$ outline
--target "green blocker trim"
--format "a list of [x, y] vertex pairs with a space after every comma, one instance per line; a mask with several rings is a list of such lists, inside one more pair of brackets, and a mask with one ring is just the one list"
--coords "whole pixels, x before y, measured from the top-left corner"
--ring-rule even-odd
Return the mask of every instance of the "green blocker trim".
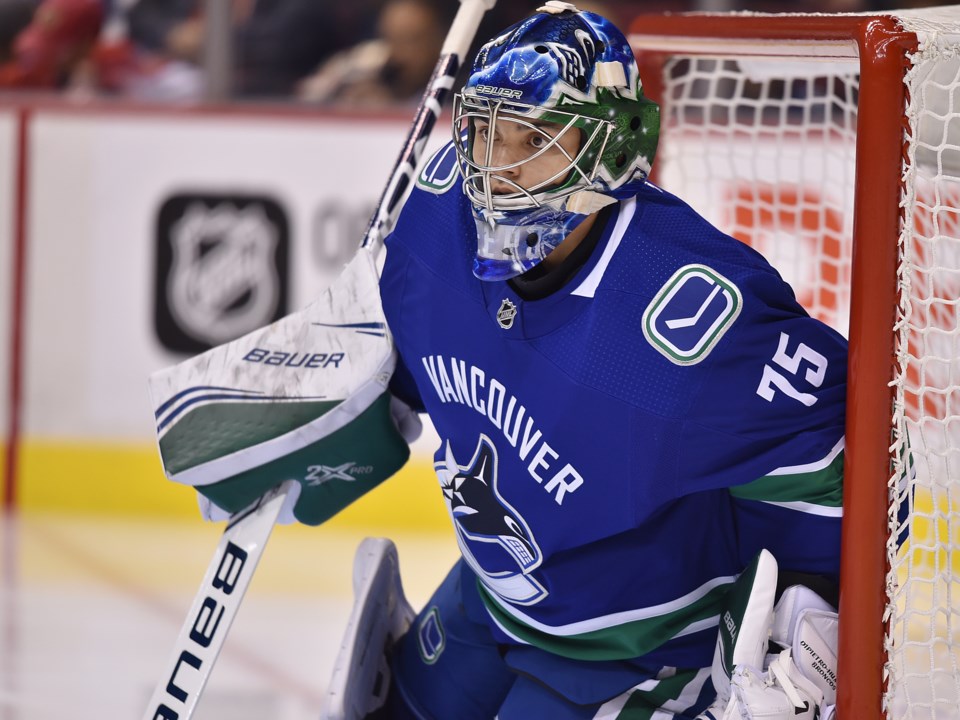
[[752, 562], [740, 575], [730, 588], [725, 599], [723, 610], [724, 614], [719, 624], [718, 633], [718, 638], [720, 646], [720, 656], [722, 668], [727, 677], [731, 677], [735, 666], [734, 658], [737, 640], [749, 607], [762, 555], [759, 552]]
[[718, 615], [729, 585], [725, 583], [712, 589], [704, 596], [683, 608], [654, 617], [624, 623], [593, 631], [565, 636], [553, 635], [524, 624], [505, 612], [478, 579], [479, 593], [486, 608], [496, 621], [511, 634], [523, 641], [547, 651], [568, 658], [583, 660], [616, 660], [634, 658], [644, 655], [661, 646], [692, 624]]
[[175, 474], [240, 450], [252, 447], [295, 430], [324, 415], [343, 401], [323, 401], [313, 402], [288, 401], [284, 402], [217, 402], [197, 407], [175, 423], [158, 443], [168, 472]]
[[828, 466], [821, 470], [804, 473], [765, 476], [749, 483], [731, 488], [730, 492], [732, 496], [742, 499], [773, 502], [802, 502], [829, 507], [842, 507], [844, 454], [842, 450]]

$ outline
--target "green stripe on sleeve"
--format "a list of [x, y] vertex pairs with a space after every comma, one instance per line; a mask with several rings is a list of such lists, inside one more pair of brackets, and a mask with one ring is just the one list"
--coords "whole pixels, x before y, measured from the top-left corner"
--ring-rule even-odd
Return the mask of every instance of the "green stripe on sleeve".
[[640, 657], [661, 646], [695, 623], [719, 616], [722, 601], [729, 587], [728, 583], [720, 584], [686, 606], [652, 617], [615, 624], [597, 630], [565, 635], [552, 634], [525, 624], [506, 611], [478, 579], [479, 594], [488, 612], [505, 631], [524, 642], [563, 657], [584, 660], [616, 660]]
[[803, 473], [767, 475], [749, 483], [731, 488], [730, 492], [733, 497], [750, 500], [773, 502], [801, 502], [828, 507], [838, 508], [842, 506], [842, 489], [844, 454], [841, 450], [829, 465], [819, 470]]

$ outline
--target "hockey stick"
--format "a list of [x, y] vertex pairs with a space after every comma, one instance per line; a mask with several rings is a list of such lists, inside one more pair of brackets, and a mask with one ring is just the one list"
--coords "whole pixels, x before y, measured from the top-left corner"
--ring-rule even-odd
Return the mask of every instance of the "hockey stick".
[[179, 720], [191, 717], [256, 567], [289, 488], [290, 481], [267, 493], [251, 507], [233, 516], [226, 527], [178, 637], [168, 665], [170, 669], [154, 691], [145, 717], [151, 720]]
[[[249, 509], [232, 516], [216, 551], [179, 636], [171, 660], [169, 674], [162, 676], [147, 709], [145, 720], [188, 720], [192, 715], [247, 587], [277, 518], [295, 482], [285, 482], [265, 495]], [[461, 4], [444, 42], [438, 62], [416, 113], [410, 130], [361, 244], [361, 251], [376, 255], [391, 227], [413, 179], [430, 134], [485, 12], [494, 6], [496, 0], [461, 0]]]

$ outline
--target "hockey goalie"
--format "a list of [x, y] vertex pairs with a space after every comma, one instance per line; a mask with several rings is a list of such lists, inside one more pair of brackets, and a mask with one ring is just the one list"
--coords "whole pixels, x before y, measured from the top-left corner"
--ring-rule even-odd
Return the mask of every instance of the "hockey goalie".
[[[281, 480], [294, 480], [285, 518], [318, 525], [402, 465], [416, 414], [427, 413], [441, 438], [434, 458], [439, 502], [445, 502], [461, 557], [424, 607], [413, 610], [404, 599], [395, 549], [388, 540], [368, 539], [356, 553], [354, 607], [327, 694], [323, 717], [438, 720], [702, 719], [827, 720], [836, 697], [836, 593], [839, 565], [847, 349], [844, 338], [802, 310], [791, 289], [759, 254], [710, 225], [681, 200], [648, 180], [659, 136], [659, 108], [646, 97], [625, 35], [602, 16], [553, 0], [483, 44], [455, 98], [453, 137], [423, 167], [387, 244], [379, 282], [364, 249], [311, 318], [237, 346], [229, 364], [212, 355], [189, 377], [172, 375], [154, 395], [165, 466], [172, 478], [197, 488], [207, 517], [235, 511]], [[350, 474], [351, 462], [375, 469], [363, 478]]]

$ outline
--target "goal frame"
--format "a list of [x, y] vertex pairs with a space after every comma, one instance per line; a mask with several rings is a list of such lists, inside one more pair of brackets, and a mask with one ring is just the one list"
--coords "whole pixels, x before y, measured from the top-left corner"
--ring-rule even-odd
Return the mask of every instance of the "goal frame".
[[898, 298], [897, 284], [898, 244], [903, 214], [900, 204], [907, 127], [905, 110], [908, 99], [903, 79], [909, 64], [908, 56], [918, 50], [917, 34], [902, 30], [894, 17], [883, 15], [810, 15], [680, 14], [636, 16], [630, 25], [629, 40], [637, 58], [646, 96], [660, 103], [664, 89], [660, 69], [668, 55], [800, 56], [830, 59], [860, 59], [860, 87], [857, 119], [845, 461], [839, 614], [838, 720], [881, 720], [885, 685], [886, 579], [889, 568], [886, 553], [891, 436], [894, 398], [895, 344], [894, 328]]

